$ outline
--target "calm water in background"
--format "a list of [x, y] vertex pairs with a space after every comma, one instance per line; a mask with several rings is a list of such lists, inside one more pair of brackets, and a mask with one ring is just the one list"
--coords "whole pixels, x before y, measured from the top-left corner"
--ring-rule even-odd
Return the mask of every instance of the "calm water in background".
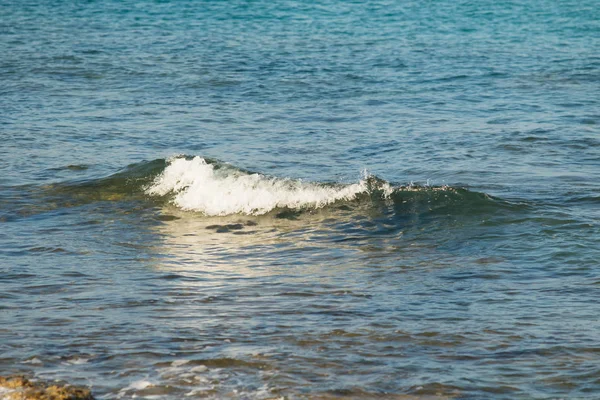
[[[600, 8], [597, 1], [467, 2], [376, 1], [365, 3], [289, 1], [23, 2], [0, 0], [0, 374], [20, 373], [90, 386], [98, 398], [295, 398], [431, 396], [466, 399], [600, 398], [600, 101]], [[165, 182], [177, 163], [188, 180], [164, 193], [151, 192], [153, 185]], [[255, 202], [272, 198], [274, 209], [252, 212]], [[335, 201], [327, 193], [353, 189], [355, 194]], [[310, 202], [311, 194], [321, 191], [327, 202]], [[354, 188], [365, 169], [372, 175]], [[221, 212], [205, 212], [205, 201]], [[305, 200], [285, 203], [295, 195]]]

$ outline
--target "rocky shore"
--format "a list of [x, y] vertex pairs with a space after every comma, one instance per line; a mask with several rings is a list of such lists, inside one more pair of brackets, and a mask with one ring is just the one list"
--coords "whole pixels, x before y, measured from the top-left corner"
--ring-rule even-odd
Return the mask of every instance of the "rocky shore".
[[53, 382], [32, 381], [23, 376], [10, 376], [4, 377], [0, 376], [0, 400], [94, 400], [90, 390], [86, 388], [79, 387]]

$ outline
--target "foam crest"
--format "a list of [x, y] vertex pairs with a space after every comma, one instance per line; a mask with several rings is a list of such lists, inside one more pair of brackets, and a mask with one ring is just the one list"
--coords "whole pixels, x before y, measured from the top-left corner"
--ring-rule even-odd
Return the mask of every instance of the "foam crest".
[[298, 180], [275, 178], [256, 173], [249, 173], [225, 166], [215, 166], [199, 156], [192, 159], [180, 158], [171, 159], [163, 172], [146, 191], [150, 195], [164, 195], [173, 194], [172, 202], [181, 209], [191, 211], [198, 211], [210, 216], [220, 216], [236, 214], [261, 215], [277, 208], [302, 209], [320, 208], [341, 200], [353, 200], [361, 193], [368, 192], [368, 183], [366, 179], [354, 184], [336, 186], [305, 182]]

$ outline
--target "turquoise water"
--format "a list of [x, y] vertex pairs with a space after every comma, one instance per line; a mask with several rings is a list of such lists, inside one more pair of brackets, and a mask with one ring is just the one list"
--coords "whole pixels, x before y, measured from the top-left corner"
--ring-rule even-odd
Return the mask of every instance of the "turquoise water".
[[337, 398], [575, 399], [600, 397], [600, 181], [600, 8], [596, 1], [452, 2], [153, 1], [0, 2], [0, 376], [14, 373], [90, 386], [96, 398], [332, 399]]

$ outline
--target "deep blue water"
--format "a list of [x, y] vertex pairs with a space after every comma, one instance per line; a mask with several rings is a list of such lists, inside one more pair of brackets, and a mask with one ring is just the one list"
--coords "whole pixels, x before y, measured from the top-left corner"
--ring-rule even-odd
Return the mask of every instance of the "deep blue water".
[[370, 398], [543, 399], [600, 397], [600, 15], [598, 1], [390, 1], [354, 2], [328, 1], [45, 1], [23, 2], [0, 0], [0, 375], [23, 373], [40, 380], [62, 380], [90, 387], [97, 398], [202, 398], [295, 399]]

